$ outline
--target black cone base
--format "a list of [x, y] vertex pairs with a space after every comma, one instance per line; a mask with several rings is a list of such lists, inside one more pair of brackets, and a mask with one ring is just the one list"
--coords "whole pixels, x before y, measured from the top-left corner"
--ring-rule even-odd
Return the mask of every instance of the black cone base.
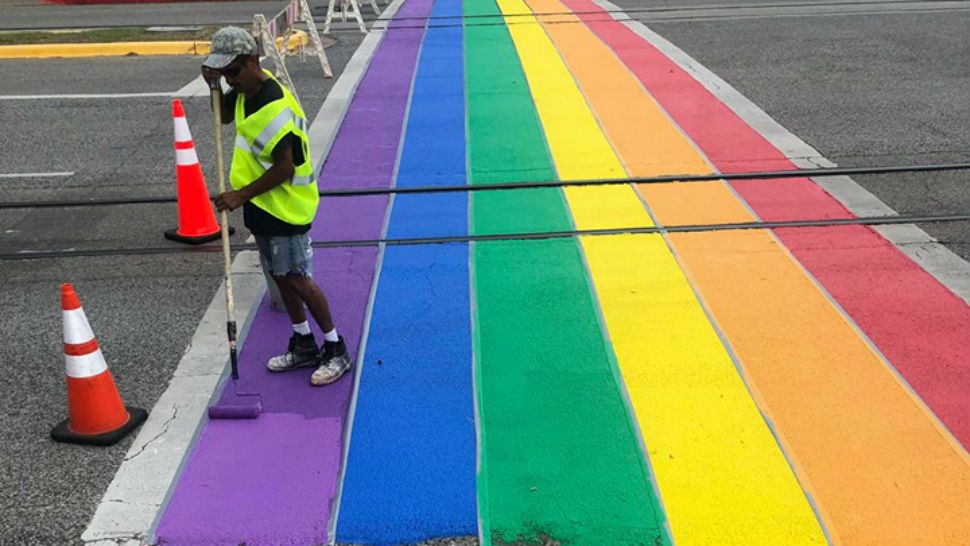
[[[178, 233], [177, 228], [163, 232], [166, 239], [174, 241], [193, 245], [197, 245], [217, 240], [221, 238], [221, 231], [217, 231], [212, 234], [199, 236], [185, 236]], [[230, 226], [227, 231], [231, 237], [235, 232], [234, 228]]]
[[55, 426], [50, 435], [55, 441], [85, 445], [108, 446], [115, 444], [140, 425], [148, 418], [148, 412], [143, 409], [125, 406], [131, 418], [124, 425], [113, 431], [101, 434], [91, 435], [83, 435], [71, 431], [68, 426], [69, 420], [65, 420]]

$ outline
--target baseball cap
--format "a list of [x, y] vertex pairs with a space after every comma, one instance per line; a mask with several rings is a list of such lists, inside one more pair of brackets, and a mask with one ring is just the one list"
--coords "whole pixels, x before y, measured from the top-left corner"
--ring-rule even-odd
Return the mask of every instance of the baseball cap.
[[227, 26], [216, 31], [213, 35], [211, 41], [210, 53], [203, 62], [203, 66], [218, 70], [226, 67], [239, 55], [252, 55], [257, 54], [257, 45], [251, 34], [245, 30], [235, 26]]

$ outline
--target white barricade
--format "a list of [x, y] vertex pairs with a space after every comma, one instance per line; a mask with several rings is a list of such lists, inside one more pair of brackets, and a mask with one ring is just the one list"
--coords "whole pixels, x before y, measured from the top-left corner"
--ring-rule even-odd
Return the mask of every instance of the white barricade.
[[[273, 58], [277, 65], [277, 76], [289, 79], [284, 65], [285, 56], [298, 54], [304, 59], [306, 54], [307, 44], [301, 43], [294, 47], [292, 43], [297, 40], [301, 32], [306, 33], [312, 53], [317, 56], [325, 77], [332, 78], [333, 74], [319, 33], [306, 0], [290, 0], [286, 7], [267, 21], [260, 13], [254, 19], [254, 36], [262, 43], [262, 53]], [[296, 26], [302, 22], [306, 27], [305, 31], [300, 31]]]

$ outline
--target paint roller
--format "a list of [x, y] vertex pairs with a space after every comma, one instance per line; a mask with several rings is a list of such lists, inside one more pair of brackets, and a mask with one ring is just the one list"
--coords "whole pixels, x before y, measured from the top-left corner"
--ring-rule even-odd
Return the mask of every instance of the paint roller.
[[[208, 408], [209, 419], [255, 419], [262, 413], [261, 395], [257, 393], [247, 393], [238, 391], [238, 364], [236, 342], [237, 330], [234, 313], [234, 304], [232, 288], [231, 260], [228, 225], [228, 211], [222, 210], [220, 216], [224, 269], [227, 321], [227, 335], [229, 347], [229, 358], [231, 367], [232, 397]], [[225, 192], [224, 168], [222, 138], [222, 103], [220, 81], [216, 79], [210, 83], [211, 96], [215, 122], [219, 193]]]

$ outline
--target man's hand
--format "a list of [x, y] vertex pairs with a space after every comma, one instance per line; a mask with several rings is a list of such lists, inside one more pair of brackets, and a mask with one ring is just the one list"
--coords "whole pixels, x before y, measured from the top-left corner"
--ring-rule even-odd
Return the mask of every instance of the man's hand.
[[218, 195], [215, 199], [215, 204], [218, 211], [222, 211], [226, 210], [231, 211], [236, 209], [243, 205], [248, 200], [242, 192], [238, 191], [229, 191]]
[[221, 89], [220, 82], [222, 75], [219, 71], [203, 66], [202, 69], [202, 76], [209, 86], [211, 90], [218, 87]]

